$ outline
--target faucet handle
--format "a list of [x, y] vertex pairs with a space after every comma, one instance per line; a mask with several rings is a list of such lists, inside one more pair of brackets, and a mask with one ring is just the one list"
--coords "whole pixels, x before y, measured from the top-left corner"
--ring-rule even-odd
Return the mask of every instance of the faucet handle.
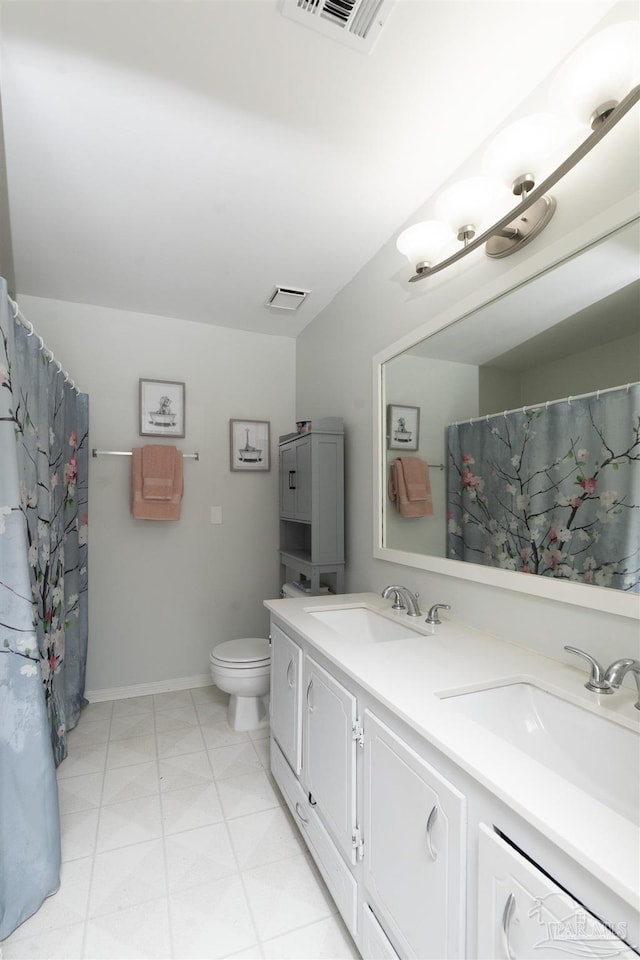
[[441, 624], [442, 621], [439, 619], [438, 612], [439, 609], [443, 609], [450, 610], [451, 606], [448, 604], [440, 603], [439, 604], [435, 604], [429, 609], [427, 619], [424, 621], [428, 624], [435, 624], [433, 625]]
[[565, 645], [564, 649], [586, 660], [591, 666], [591, 672], [589, 680], [585, 683], [585, 687], [591, 691], [603, 694], [610, 694], [614, 692], [611, 683], [606, 679], [604, 671], [598, 661], [589, 654], [573, 646]]

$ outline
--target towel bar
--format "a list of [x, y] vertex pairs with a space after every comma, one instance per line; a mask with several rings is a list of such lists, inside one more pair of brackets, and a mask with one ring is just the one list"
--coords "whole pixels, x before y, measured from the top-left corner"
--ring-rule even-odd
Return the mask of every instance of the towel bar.
[[[95, 458], [102, 455], [128, 456], [132, 456], [132, 451], [121, 451], [101, 450], [94, 448], [92, 450], [92, 457]], [[199, 462], [199, 452], [194, 453], [183, 453], [183, 459], [193, 459]]]

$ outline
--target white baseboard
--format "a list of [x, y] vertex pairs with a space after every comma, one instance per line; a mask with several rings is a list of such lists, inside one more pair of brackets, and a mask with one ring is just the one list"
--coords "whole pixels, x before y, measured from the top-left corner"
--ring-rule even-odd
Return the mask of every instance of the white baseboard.
[[162, 681], [103, 689], [85, 691], [85, 697], [91, 703], [123, 699], [183, 690], [211, 685], [213, 681], [210, 673], [189, 677], [185, 677]]

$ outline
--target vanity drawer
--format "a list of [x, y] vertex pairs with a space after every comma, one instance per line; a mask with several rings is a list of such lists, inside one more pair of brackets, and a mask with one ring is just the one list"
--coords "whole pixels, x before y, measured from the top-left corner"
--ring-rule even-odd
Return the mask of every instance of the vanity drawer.
[[[596, 918], [518, 850], [485, 824], [481, 824], [479, 832], [478, 885], [478, 957], [488, 960], [497, 957], [534, 957], [540, 960], [556, 960], [561, 956], [566, 958], [595, 957], [614, 957], [618, 960], [631, 960], [638, 955], [602, 921]], [[627, 925], [620, 917], [608, 918], [623, 936], [627, 933]]]
[[361, 953], [364, 960], [399, 960], [398, 955], [369, 905], [363, 904], [362, 922]]
[[357, 885], [355, 880], [327, 831], [320, 821], [300, 784], [293, 773], [276, 742], [272, 738], [271, 745], [271, 768], [273, 776], [280, 789], [331, 894], [350, 933], [355, 937], [357, 930]]

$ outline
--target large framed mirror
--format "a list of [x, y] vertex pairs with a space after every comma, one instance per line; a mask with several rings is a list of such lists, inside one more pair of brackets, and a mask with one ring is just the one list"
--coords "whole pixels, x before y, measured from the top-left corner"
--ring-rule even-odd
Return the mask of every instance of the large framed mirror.
[[[514, 506], [509, 522], [517, 527], [515, 504], [526, 504], [534, 480], [511, 468], [519, 466], [524, 437], [517, 435], [524, 416], [532, 436], [539, 412], [569, 404], [575, 414], [580, 399], [603, 401], [624, 392], [639, 396], [631, 385], [640, 381], [640, 221], [635, 219], [467, 315], [435, 325], [429, 336], [401, 349], [390, 348], [375, 359], [378, 420], [375, 480], [377, 506], [375, 557], [406, 565], [630, 617], [639, 617], [640, 458], [625, 481], [632, 487], [621, 494], [621, 464], [640, 457], [637, 445], [625, 460], [622, 445], [608, 472], [618, 482], [602, 483], [596, 498], [593, 457], [603, 478], [604, 448], [609, 444], [598, 421], [590, 452], [580, 440], [580, 429], [563, 425], [564, 449], [544, 463], [543, 478], [558, 503], [566, 503], [571, 522], [548, 535], [548, 515], [534, 519], [540, 527], [546, 523], [545, 563], [535, 564], [523, 547], [516, 558], [500, 541], [506, 537], [483, 500], [483, 483], [467, 440], [460, 445], [457, 463], [453, 454], [459, 424], [478, 424], [500, 444], [504, 444], [503, 425], [508, 429], [510, 464], [505, 471], [491, 462]], [[403, 407], [419, 410], [419, 437], [413, 437], [410, 456], [426, 461], [433, 512], [423, 516], [403, 516], [389, 481], [402, 450], [391, 440], [398, 427], [389, 421], [390, 411]], [[613, 522], [626, 536], [617, 568], [587, 558], [586, 549], [611, 531]], [[476, 521], [482, 535], [461, 548], [462, 526]], [[633, 412], [627, 403], [624, 414], [616, 416], [632, 434]], [[584, 505], [593, 509], [589, 521], [578, 523], [574, 516]], [[575, 559], [567, 560], [571, 538]], [[536, 511], [530, 505], [527, 525]], [[556, 475], [566, 481], [561, 490]]]

